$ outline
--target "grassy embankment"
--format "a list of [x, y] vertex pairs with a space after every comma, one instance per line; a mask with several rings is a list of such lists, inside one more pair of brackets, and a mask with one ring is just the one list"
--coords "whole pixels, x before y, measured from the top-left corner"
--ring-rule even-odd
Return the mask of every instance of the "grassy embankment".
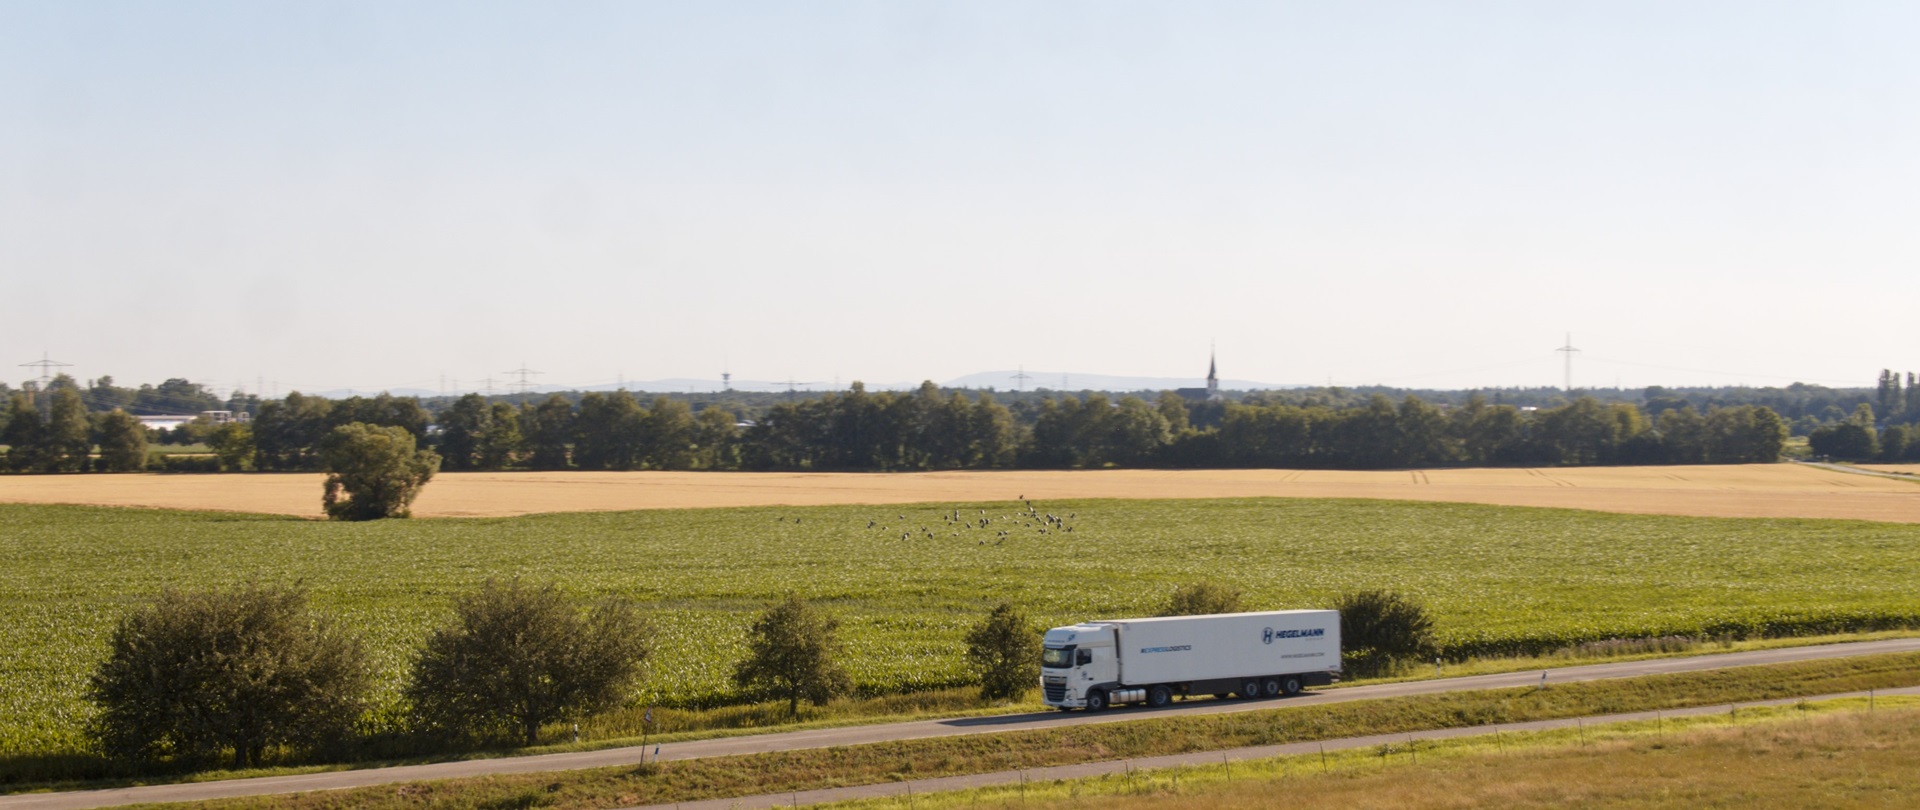
[[[726, 509], [545, 515], [517, 518], [336, 524], [257, 515], [47, 506], [0, 506], [0, 746], [0, 783], [27, 761], [77, 756], [88, 708], [81, 696], [87, 673], [103, 655], [107, 631], [126, 610], [164, 587], [225, 585], [245, 579], [306, 583], [318, 606], [368, 634], [389, 690], [404, 671], [407, 652], [446, 611], [447, 599], [493, 574], [551, 578], [580, 595], [629, 597], [645, 604], [662, 633], [645, 701], [690, 708], [736, 701], [726, 677], [755, 611], [792, 588], [819, 601], [844, 619], [849, 665], [866, 695], [932, 693], [868, 707], [883, 714], [975, 711], [962, 694], [937, 692], [967, 682], [959, 637], [995, 600], [1010, 599], [1045, 624], [1151, 612], [1177, 584], [1210, 577], [1244, 588], [1251, 607], [1313, 606], [1351, 588], [1390, 587], [1424, 596], [1439, 615], [1441, 636], [1455, 656], [1544, 652], [1609, 638], [1759, 636], [1912, 625], [1920, 616], [1910, 583], [1920, 578], [1920, 526], [1840, 521], [1684, 518], [1452, 504], [1248, 499], [1039, 503], [1034, 516], [1017, 504]], [[773, 723], [764, 710], [738, 708], [689, 716], [683, 728]], [[592, 739], [629, 737], [638, 732], [638, 707], [587, 723]], [[390, 704], [375, 727], [393, 727]]]
[[1546, 689], [1506, 689], [1201, 716], [1166, 716], [1127, 722], [670, 762], [660, 765], [479, 778], [215, 801], [205, 807], [274, 809], [527, 807], [598, 808], [743, 796], [974, 773], [1000, 772], [1090, 761], [1124, 759], [1366, 735], [1697, 706], [1920, 685], [1920, 653], [1557, 685]]
[[919, 792], [915, 797], [810, 805], [843, 810], [933, 810], [983, 807], [1221, 810], [1328, 807], [1405, 810], [1487, 807], [1514, 808], [1620, 807], [1683, 810], [1711, 807], [1897, 808], [1910, 806], [1920, 787], [1920, 701], [1881, 701], [1876, 708], [1852, 698], [1674, 719], [1587, 726], [1583, 728], [1409, 743], [1216, 766], [1171, 768], [1124, 775], [942, 793]]

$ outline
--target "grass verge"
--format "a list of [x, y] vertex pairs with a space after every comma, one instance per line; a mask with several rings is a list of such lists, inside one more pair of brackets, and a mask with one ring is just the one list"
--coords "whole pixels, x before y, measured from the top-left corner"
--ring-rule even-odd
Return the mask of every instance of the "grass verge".
[[705, 759], [646, 766], [401, 784], [370, 788], [225, 800], [206, 805], [221, 808], [416, 808], [519, 807], [598, 808], [744, 796], [905, 779], [1003, 771], [1100, 760], [1141, 757], [1363, 735], [1729, 703], [1920, 684], [1920, 654], [1902, 654], [1558, 685], [1547, 689], [1490, 690], [1208, 716], [1165, 716], [1137, 721]]
[[813, 805], [844, 810], [935, 810], [966, 807], [1081, 808], [1238, 810], [1276, 807], [1410, 808], [1629, 806], [1683, 810], [1712, 806], [1845, 808], [1906, 806], [1920, 788], [1920, 770], [1910, 766], [1920, 755], [1920, 699], [1885, 700], [1871, 712], [1863, 699], [1844, 699], [1650, 722], [1631, 722], [1537, 732], [1406, 743], [1220, 765], [1160, 769], [1099, 777]]

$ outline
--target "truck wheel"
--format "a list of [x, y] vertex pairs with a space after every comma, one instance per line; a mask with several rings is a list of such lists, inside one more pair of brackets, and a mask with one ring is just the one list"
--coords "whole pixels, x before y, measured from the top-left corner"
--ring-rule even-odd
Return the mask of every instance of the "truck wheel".
[[1151, 687], [1147, 696], [1147, 705], [1152, 708], [1162, 708], [1170, 704], [1172, 697], [1170, 688], [1163, 685]]
[[1262, 691], [1263, 695], [1270, 698], [1281, 695], [1282, 685], [1278, 678], [1267, 678], [1262, 681]]
[[1242, 685], [1239, 694], [1242, 699], [1250, 699], [1259, 698], [1261, 691], [1261, 683], [1257, 680], [1246, 680]]
[[1086, 711], [1091, 712], [1096, 712], [1101, 711], [1107, 708], [1108, 704], [1107, 694], [1103, 691], [1095, 689], [1088, 692], [1086, 698]]
[[1302, 683], [1298, 677], [1288, 677], [1283, 682], [1281, 686], [1282, 691], [1285, 695], [1290, 697], [1295, 696], [1301, 693], [1303, 688]]

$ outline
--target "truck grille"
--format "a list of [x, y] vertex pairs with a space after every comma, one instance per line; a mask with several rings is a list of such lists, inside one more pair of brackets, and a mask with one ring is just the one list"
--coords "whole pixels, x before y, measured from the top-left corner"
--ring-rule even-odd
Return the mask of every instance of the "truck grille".
[[1065, 700], [1067, 689], [1066, 684], [1059, 684], [1049, 683], [1044, 685], [1044, 693], [1046, 700], [1054, 702], [1060, 702]]

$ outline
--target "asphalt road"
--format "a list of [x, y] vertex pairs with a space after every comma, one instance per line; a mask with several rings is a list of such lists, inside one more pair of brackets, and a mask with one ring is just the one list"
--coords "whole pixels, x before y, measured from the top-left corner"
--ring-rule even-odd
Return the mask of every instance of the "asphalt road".
[[[1156, 710], [1129, 706], [1094, 714], [1050, 712], [843, 727], [676, 743], [661, 746], [659, 760], [668, 762], [689, 759], [1124, 721], [1176, 714], [1215, 714], [1449, 692], [1539, 685], [1543, 669], [1523, 672], [1427, 680], [1315, 691], [1291, 698], [1246, 701], [1202, 699]], [[232, 797], [348, 788], [442, 779], [634, 765], [653, 757], [650, 748], [628, 747], [589, 751], [207, 782], [7, 796], [0, 797], [0, 810], [73, 810], [138, 803], [183, 802]], [[1900, 652], [1920, 652], [1920, 637], [1544, 669], [1547, 683], [1564, 683]]]

